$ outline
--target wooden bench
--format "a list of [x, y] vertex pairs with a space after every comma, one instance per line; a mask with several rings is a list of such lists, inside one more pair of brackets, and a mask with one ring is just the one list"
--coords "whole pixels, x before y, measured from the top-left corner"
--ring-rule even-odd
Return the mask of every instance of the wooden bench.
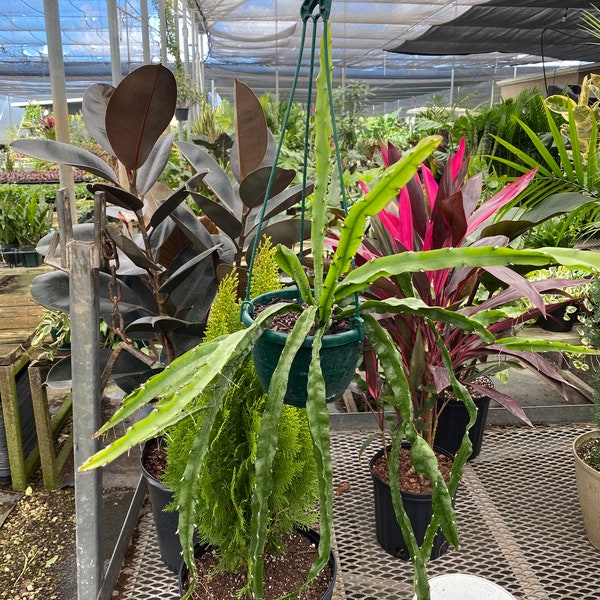
[[29, 284], [32, 278], [44, 269], [21, 269], [0, 270], [0, 406], [4, 432], [3, 439], [8, 460], [12, 487], [16, 490], [24, 490], [37, 467], [41, 464], [44, 484], [47, 489], [54, 489], [58, 486], [60, 474], [73, 445], [72, 435], [68, 437], [57, 453], [55, 447], [55, 441], [65, 424], [71, 412], [71, 394], [66, 394], [56, 413], [50, 416], [47, 391], [44, 385], [48, 367], [35, 364], [33, 354], [29, 343], [44, 311], [42, 307], [33, 302], [29, 294]]

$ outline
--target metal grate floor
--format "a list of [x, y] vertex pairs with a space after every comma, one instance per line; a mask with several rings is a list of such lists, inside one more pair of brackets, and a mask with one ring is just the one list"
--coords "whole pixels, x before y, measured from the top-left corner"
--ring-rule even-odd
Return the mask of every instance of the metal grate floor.
[[121, 600], [176, 600], [180, 598], [177, 575], [170, 571], [163, 562], [160, 556], [157, 537], [150, 505], [148, 500], [146, 499], [129, 551], [125, 558], [125, 563], [121, 571], [117, 585], [112, 597]]
[[[599, 554], [586, 539], [578, 503], [571, 452], [572, 440], [589, 426], [570, 425], [529, 428], [487, 428], [480, 456], [467, 465], [456, 499], [456, 508], [461, 547], [429, 563], [429, 575], [453, 572], [465, 572], [485, 577], [504, 587], [520, 600], [600, 600], [600, 580], [597, 575]], [[408, 600], [413, 597], [411, 565], [390, 556], [377, 545], [374, 532], [372, 487], [367, 465], [372, 453], [368, 448], [359, 458], [359, 450], [368, 434], [363, 431], [332, 432], [332, 451], [337, 493], [334, 508], [334, 525], [341, 580], [337, 597], [353, 600]], [[133, 546], [122, 572], [116, 598], [123, 600], [169, 599], [178, 597], [176, 577], [163, 565], [156, 549], [156, 540], [151, 514], [144, 514], [139, 523]]]

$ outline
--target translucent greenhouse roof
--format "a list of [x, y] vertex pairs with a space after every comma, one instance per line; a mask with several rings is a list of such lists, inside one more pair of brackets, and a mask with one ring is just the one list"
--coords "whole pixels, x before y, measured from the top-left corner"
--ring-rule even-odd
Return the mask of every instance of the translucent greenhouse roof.
[[[565, 61], [597, 62], [598, 49], [581, 30], [580, 11], [591, 6], [591, 2], [547, 0], [451, 0], [373, 1], [333, 0], [330, 19], [333, 39], [334, 78], [337, 82], [361, 81], [371, 85], [375, 93], [373, 103], [409, 106], [409, 99], [430, 97], [448, 91], [451, 86], [463, 95], [475, 87], [488, 94], [492, 82], [541, 71], [543, 66], [550, 79], [553, 71]], [[179, 0], [186, 3], [185, 15], [192, 15], [192, 26], [207, 37], [203, 78], [207, 89], [229, 98], [235, 76], [252, 86], [257, 93], [278, 90], [287, 97], [298, 55], [301, 29], [300, 0]], [[42, 0], [0, 0], [0, 92], [19, 99], [49, 97], [48, 61]], [[110, 80], [110, 58], [106, 0], [58, 0], [69, 94], [79, 96], [91, 81]], [[142, 63], [140, 0], [118, 0], [120, 47], [124, 73]], [[155, 1], [144, 0], [148, 4], [152, 60], [159, 61], [160, 49]]]

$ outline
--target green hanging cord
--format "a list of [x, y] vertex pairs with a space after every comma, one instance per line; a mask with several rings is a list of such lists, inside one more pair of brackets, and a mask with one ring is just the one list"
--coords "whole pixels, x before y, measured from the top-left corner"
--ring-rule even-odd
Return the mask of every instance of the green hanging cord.
[[[282, 129], [276, 151], [273, 165], [268, 182], [262, 207], [259, 215], [256, 235], [253, 243], [248, 272], [249, 272], [245, 299], [242, 305], [242, 310], [249, 305], [251, 281], [253, 268], [260, 238], [260, 233], [264, 219], [266, 208], [274, 181], [277, 167], [296, 91], [302, 63], [306, 34], [307, 23], [309, 19], [313, 20], [313, 32], [312, 53], [310, 62], [311, 74], [309, 81], [309, 93], [312, 93], [312, 74], [314, 70], [314, 57], [316, 42], [316, 21], [323, 15], [329, 16], [331, 4], [331, 0], [304, 0], [300, 12], [303, 25], [300, 42], [300, 48], [288, 104], [282, 125]], [[304, 217], [307, 159], [305, 154], [303, 170], [303, 185], [301, 202], [302, 206], [301, 233], [301, 253], [304, 227]], [[319, 4], [320, 12], [313, 14], [315, 7]], [[307, 124], [309, 118], [307, 113]]]
[[311, 17], [317, 5], [319, 5], [319, 12], [315, 14], [314, 19], [315, 23], [320, 16], [325, 21], [329, 19], [332, 0], [304, 0], [302, 4], [300, 14], [303, 21], [304, 21]]
[[[328, 68], [326, 74], [327, 92], [334, 145], [336, 165], [338, 172], [339, 181], [342, 200], [342, 207], [345, 217], [348, 213], [348, 206], [347, 195], [343, 177], [343, 172], [341, 156], [339, 146], [339, 139], [338, 135], [333, 102], [333, 98], [331, 74]], [[357, 292], [354, 295], [355, 315], [352, 320], [352, 326], [360, 330], [361, 334], [361, 340], [364, 336], [364, 325], [359, 313], [359, 297]], [[326, 43], [324, 46], [325, 60], [325, 64], [329, 64], [329, 51]], [[324, 20], [324, 27], [327, 28], [328, 24], [328, 20]], [[352, 269], [355, 265], [354, 259], [352, 261]]]
[[304, 231], [306, 211], [306, 194], [308, 161], [308, 151], [310, 140], [310, 111], [312, 103], [314, 85], [313, 81], [314, 77], [315, 60], [317, 39], [317, 20], [319, 16], [318, 13], [313, 19], [313, 28], [311, 44], [311, 52], [310, 56], [307, 95], [305, 128], [304, 139], [304, 147], [305, 149], [303, 158], [302, 185], [300, 228], [301, 233], [299, 242], [300, 246], [299, 251], [301, 261], [303, 260], [304, 248]]

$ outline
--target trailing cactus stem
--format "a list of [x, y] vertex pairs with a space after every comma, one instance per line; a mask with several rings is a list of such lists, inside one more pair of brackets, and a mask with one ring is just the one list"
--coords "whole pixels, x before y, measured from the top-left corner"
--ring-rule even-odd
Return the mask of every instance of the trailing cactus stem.
[[[184, 354], [173, 362], [168, 369], [152, 377], [147, 383], [143, 395], [146, 400], [151, 390], [158, 396], [163, 396], [167, 389], [169, 393], [156, 403], [156, 409], [147, 416], [134, 424], [124, 435], [92, 456], [80, 467], [81, 471], [90, 470], [111, 462], [133, 446], [149, 439], [167, 427], [176, 423], [187, 415], [186, 407], [209, 386], [230, 373], [230, 369], [247, 356], [258, 339], [276, 314], [288, 310], [288, 303], [279, 303], [265, 309], [257, 318], [250, 327], [217, 339], [207, 344], [209, 348], [207, 352], [199, 352], [199, 363], [194, 361], [198, 356], [192, 352]], [[179, 368], [189, 374], [190, 366], [195, 373], [191, 379], [179, 377]], [[179, 388], [173, 389], [172, 378], [182, 382]], [[117, 421], [114, 417], [110, 423], [110, 428], [123, 419], [122, 413]], [[142, 402], [138, 396], [136, 402]]]

